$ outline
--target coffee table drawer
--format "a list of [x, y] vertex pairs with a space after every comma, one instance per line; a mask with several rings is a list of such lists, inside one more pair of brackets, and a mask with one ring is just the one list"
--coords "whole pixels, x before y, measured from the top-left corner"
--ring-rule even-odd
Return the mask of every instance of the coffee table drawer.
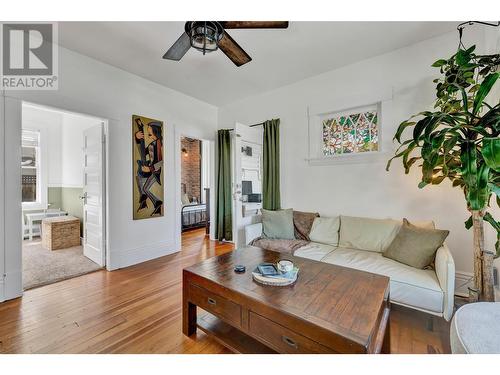
[[232, 302], [227, 299], [196, 285], [190, 283], [189, 292], [190, 300], [196, 305], [207, 311], [239, 326], [241, 326], [241, 306]]
[[267, 343], [271, 347], [282, 353], [333, 353], [333, 351], [312, 340], [301, 335], [278, 324], [253, 312], [250, 312], [249, 317], [249, 330], [252, 335], [261, 339]]

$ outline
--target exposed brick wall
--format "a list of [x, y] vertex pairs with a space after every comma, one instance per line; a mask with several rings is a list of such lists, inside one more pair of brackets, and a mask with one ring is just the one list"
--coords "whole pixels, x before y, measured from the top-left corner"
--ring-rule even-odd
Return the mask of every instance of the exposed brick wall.
[[[201, 193], [201, 141], [184, 137], [181, 140], [182, 164], [181, 173], [181, 183], [186, 185], [186, 192], [191, 202], [195, 196], [197, 200], [200, 203]], [[183, 150], [187, 151], [187, 155], [182, 151]]]

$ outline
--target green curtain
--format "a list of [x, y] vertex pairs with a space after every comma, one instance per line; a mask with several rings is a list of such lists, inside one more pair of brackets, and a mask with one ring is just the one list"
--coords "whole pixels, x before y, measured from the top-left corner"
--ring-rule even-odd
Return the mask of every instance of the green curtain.
[[217, 154], [218, 158], [217, 177], [217, 193], [216, 216], [216, 239], [221, 240], [232, 241], [232, 207], [231, 184], [231, 139], [230, 130], [218, 130], [218, 143]]
[[275, 119], [264, 122], [263, 126], [264, 130], [263, 139], [263, 193], [262, 200], [263, 208], [269, 210], [277, 210], [281, 208], [280, 191], [280, 160], [279, 129], [280, 119]]

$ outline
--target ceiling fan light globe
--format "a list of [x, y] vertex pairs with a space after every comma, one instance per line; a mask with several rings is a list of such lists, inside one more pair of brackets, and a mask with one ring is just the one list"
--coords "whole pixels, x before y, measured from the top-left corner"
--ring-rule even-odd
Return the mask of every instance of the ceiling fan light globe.
[[215, 51], [218, 49], [218, 43], [221, 38], [223, 33], [223, 29], [218, 23], [209, 21], [194, 21], [189, 24], [186, 31], [190, 38], [190, 42], [192, 47], [204, 53], [207, 53]]

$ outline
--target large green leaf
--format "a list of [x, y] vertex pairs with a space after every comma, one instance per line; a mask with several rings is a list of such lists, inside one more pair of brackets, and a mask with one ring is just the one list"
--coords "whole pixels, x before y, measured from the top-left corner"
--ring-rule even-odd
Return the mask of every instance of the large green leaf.
[[475, 144], [473, 141], [466, 141], [461, 144], [461, 154], [460, 156], [462, 164], [462, 172], [463, 178], [465, 183], [468, 188], [476, 186], [477, 178], [477, 152]]
[[487, 165], [483, 163], [480, 167], [478, 171], [477, 186], [476, 184], [477, 193], [476, 191], [477, 197], [477, 207], [483, 208], [487, 206], [491, 192], [491, 191], [488, 185], [490, 169]]
[[496, 194], [498, 200], [498, 197], [500, 197], [500, 186], [496, 184], [492, 183], [489, 183], [488, 186], [491, 191], [492, 192]]
[[399, 126], [395, 135], [393, 139], [396, 140], [401, 143], [401, 136], [403, 132], [407, 127], [415, 125], [415, 122], [405, 121], [399, 125]]
[[499, 77], [500, 73], [492, 73], [485, 77], [478, 90], [474, 99], [473, 114], [476, 115], [480, 110], [484, 100]]
[[467, 141], [462, 144], [461, 154], [460, 156], [462, 164], [461, 170], [466, 189], [466, 198], [469, 206], [474, 210], [482, 210], [487, 203], [490, 191], [488, 186], [489, 168], [483, 163], [478, 170], [477, 161], [477, 152], [475, 143], [472, 141]]
[[440, 67], [447, 64], [447, 60], [441, 59], [438, 60], [432, 64], [432, 67]]
[[413, 141], [418, 142], [422, 133], [428, 125], [432, 124], [433, 118], [433, 116], [427, 116], [417, 122], [413, 130]]
[[488, 137], [500, 137], [500, 103], [495, 106], [489, 109], [488, 112], [483, 115], [476, 124], [476, 127], [480, 127], [485, 129], [489, 129], [491, 131], [491, 135]]
[[500, 138], [484, 138], [482, 142], [482, 150], [481, 152], [486, 164], [492, 169], [497, 170], [495, 171], [500, 171]]

